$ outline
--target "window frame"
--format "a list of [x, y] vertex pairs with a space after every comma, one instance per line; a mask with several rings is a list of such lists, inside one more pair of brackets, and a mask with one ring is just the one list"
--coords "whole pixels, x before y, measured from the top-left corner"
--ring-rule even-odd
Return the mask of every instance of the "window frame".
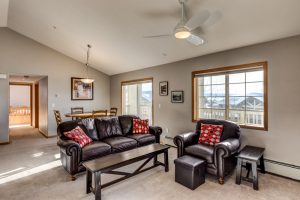
[[154, 91], [154, 84], [153, 77], [147, 77], [149, 78], [144, 78], [131, 80], [121, 81], [121, 87], [120, 91], [121, 95], [121, 112], [123, 116], [123, 86], [129, 85], [137, 83], [150, 82], [151, 80], [152, 86], [152, 106], [151, 110], [152, 114], [152, 127], [154, 124], [154, 95], [153, 97]]
[[[197, 83], [196, 78], [200, 75], [209, 74], [211, 75], [221, 73], [235, 72], [254, 69], [257, 68], [262, 68], [264, 72], [264, 96], [263, 94], [264, 102], [264, 126], [262, 127], [247, 125], [240, 125], [241, 128], [251, 129], [258, 130], [268, 131], [268, 64], [267, 60], [262, 62], [257, 62], [253, 63], [245, 64], [230, 66], [214, 68], [203, 70], [193, 71], [192, 74], [192, 82], [191, 80], [192, 86], [192, 122], [196, 122], [201, 119], [197, 117], [197, 110], [198, 106], [196, 105], [197, 103], [197, 90]], [[226, 84], [225, 82], [225, 87], [229, 87]], [[228, 109], [226, 104], [226, 110]]]

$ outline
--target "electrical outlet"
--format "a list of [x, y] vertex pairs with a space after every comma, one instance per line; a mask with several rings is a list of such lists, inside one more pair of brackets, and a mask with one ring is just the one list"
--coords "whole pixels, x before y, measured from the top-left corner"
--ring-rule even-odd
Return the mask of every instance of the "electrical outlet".
[[169, 129], [168, 128], [165, 129], [166, 131], [167, 134], [169, 131]]

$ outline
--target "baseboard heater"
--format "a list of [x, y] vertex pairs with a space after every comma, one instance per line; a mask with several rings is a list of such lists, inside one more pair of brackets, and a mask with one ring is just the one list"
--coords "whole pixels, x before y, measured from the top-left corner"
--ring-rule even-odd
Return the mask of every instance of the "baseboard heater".
[[300, 170], [300, 166], [295, 165], [287, 163], [282, 162], [269, 159], [265, 158], [264, 161], [267, 162], [274, 164], [281, 165], [282, 166], [291, 168]]

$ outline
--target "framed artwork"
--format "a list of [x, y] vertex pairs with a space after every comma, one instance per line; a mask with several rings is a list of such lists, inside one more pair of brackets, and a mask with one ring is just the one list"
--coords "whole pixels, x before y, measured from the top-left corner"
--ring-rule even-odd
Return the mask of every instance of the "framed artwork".
[[174, 103], [183, 103], [184, 101], [184, 91], [171, 91], [171, 102]]
[[71, 77], [71, 100], [93, 100], [94, 92], [93, 83], [83, 83], [82, 80], [84, 78], [79, 78]]
[[163, 82], [159, 82], [159, 95], [162, 96], [167, 96], [168, 94], [168, 81], [161, 81]]

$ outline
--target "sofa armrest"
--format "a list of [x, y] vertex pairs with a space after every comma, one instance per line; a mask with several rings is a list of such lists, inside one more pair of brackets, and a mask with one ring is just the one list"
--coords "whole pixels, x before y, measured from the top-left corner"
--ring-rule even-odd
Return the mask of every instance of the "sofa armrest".
[[230, 156], [238, 152], [238, 151], [240, 147], [240, 140], [235, 138], [229, 138], [217, 144], [216, 143], [215, 149], [215, 153], [217, 153], [219, 151], [223, 151], [222, 156], [225, 158]]
[[189, 133], [184, 133], [176, 136], [173, 140], [174, 143], [177, 147], [178, 152], [178, 157], [180, 157], [184, 155], [184, 151], [185, 147], [189, 146], [196, 143], [195, 141], [199, 140], [198, 139], [198, 135], [194, 132], [187, 132]]
[[156, 139], [156, 143], [160, 143], [160, 136], [162, 133], [162, 128], [158, 126], [149, 126], [149, 128], [150, 134], [154, 135]]
[[57, 142], [57, 144], [65, 154], [69, 155], [67, 156], [72, 156], [72, 151], [76, 151], [78, 156], [79, 154], [80, 156], [79, 152], [81, 151], [81, 148], [79, 144], [72, 140], [64, 140], [60, 138], [59, 138]]

